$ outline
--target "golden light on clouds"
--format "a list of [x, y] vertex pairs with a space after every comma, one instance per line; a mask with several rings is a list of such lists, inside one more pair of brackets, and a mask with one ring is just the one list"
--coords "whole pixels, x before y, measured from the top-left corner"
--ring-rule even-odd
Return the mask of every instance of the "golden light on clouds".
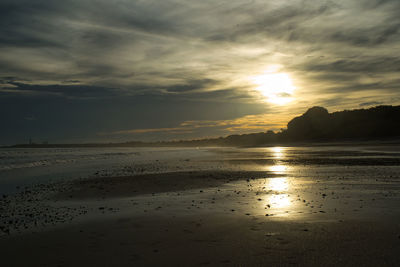
[[[193, 120], [185, 121], [179, 124], [178, 127], [166, 128], [155, 128], [135, 129], [131, 129], [109, 132], [100, 132], [97, 134], [101, 136], [112, 135], [125, 135], [149, 133], [166, 132], [177, 134], [181, 133], [183, 134], [197, 129], [212, 128], [219, 128], [223, 131], [230, 134], [239, 132], [253, 132], [257, 131], [260, 132], [268, 129], [276, 131], [286, 126], [286, 122], [291, 118], [292, 114], [260, 114], [258, 115], [249, 115], [229, 120]], [[275, 158], [279, 155], [279, 151], [273, 150]], [[285, 148], [273, 148], [278, 149], [283, 153]]]
[[261, 93], [265, 97], [267, 101], [273, 104], [280, 105], [284, 105], [289, 103], [294, 100], [293, 94], [296, 88], [289, 74], [281, 72], [267, 71], [262, 74], [257, 76], [252, 77], [251, 80], [258, 87], [254, 88]]

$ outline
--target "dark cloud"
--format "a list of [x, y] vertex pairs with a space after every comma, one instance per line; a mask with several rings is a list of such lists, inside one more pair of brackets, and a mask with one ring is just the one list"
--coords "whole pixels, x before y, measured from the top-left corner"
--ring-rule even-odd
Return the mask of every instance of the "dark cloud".
[[256, 38], [261, 36], [285, 39], [294, 40], [300, 39], [300, 33], [296, 33], [301, 30], [301, 24], [331, 12], [338, 7], [336, 3], [326, 1], [321, 5], [316, 5], [310, 1], [306, 1], [299, 5], [285, 5], [273, 8], [267, 8], [256, 5], [250, 6], [247, 11], [253, 15], [250, 19], [244, 20], [232, 25], [227, 31], [212, 35], [206, 38], [208, 41], [225, 41], [230, 42], [239, 41], [251, 37]]
[[389, 26], [383, 25], [378, 26], [371, 29], [361, 30], [350, 30], [346, 32], [342, 32], [340, 31], [332, 33], [331, 37], [331, 41], [336, 42], [342, 42], [357, 46], [374, 46], [383, 44], [389, 42], [395, 42], [399, 41], [399, 35], [400, 23], [394, 24]]
[[180, 93], [197, 91], [201, 90], [202, 91], [211, 87], [219, 84], [219, 81], [214, 80], [210, 79], [203, 79], [201, 80], [191, 80], [187, 81], [187, 84], [183, 85], [176, 85], [170, 86], [166, 88], [166, 91], [174, 93]]
[[[284, 4], [277, 8], [266, 9], [262, 8], [257, 11], [252, 10], [254, 15], [251, 20], [240, 21], [225, 31], [216, 33], [205, 38], [209, 41], [218, 42], [244, 42], [258, 40], [262, 37], [270, 39], [271, 38], [284, 41], [311, 44], [320, 46], [329, 44], [344, 43], [350, 46], [374, 46], [383, 44], [389, 42], [398, 42], [400, 38], [399, 34], [400, 20], [397, 10], [399, 10], [400, 6], [397, 1], [360, 1], [360, 5], [352, 5], [353, 2], [349, 5], [340, 1], [294, 1], [292, 6]], [[373, 18], [375, 21], [368, 20], [368, 15], [381, 12], [383, 14], [378, 14]], [[359, 16], [365, 16], [365, 22], [359, 19]], [[252, 8], [259, 8], [259, 6], [255, 6]]]
[[367, 102], [361, 103], [358, 105], [362, 107], [367, 106], [373, 106], [382, 105], [383, 103], [384, 102], [372, 101], [371, 102]]
[[57, 85], [59, 84], [51, 85], [34, 85], [21, 83], [17, 82], [10, 81], [6, 84], [12, 85], [14, 87], [5, 87], [5, 89], [8, 89], [7, 94], [14, 94], [29, 93], [33, 95], [50, 95], [64, 97], [76, 97], [80, 98], [93, 97], [110, 97], [118, 95], [118, 91], [112, 88], [98, 87], [94, 86], [80, 85]]
[[292, 95], [288, 93], [280, 93], [278, 94], [277, 95], [277, 96], [282, 97], [291, 97]]

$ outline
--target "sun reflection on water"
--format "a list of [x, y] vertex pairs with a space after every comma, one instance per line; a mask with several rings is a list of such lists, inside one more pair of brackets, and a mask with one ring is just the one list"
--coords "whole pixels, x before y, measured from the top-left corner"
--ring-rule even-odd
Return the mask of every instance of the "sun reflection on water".
[[272, 215], [287, 216], [289, 213], [288, 208], [293, 204], [289, 193], [290, 189], [290, 185], [289, 180], [286, 176], [288, 171], [289, 166], [283, 164], [282, 160], [286, 157], [286, 147], [271, 147], [270, 150], [271, 156], [276, 162], [276, 164], [272, 166], [267, 166], [268, 170], [274, 174], [281, 175], [285, 177], [269, 178], [267, 183], [265, 187], [269, 192], [268, 196], [265, 203], [267, 210], [272, 209], [268, 215]]
[[272, 165], [274, 166], [270, 166], [269, 169], [272, 173], [277, 174], [283, 173], [287, 170], [287, 166], [283, 165]]
[[289, 185], [287, 179], [285, 178], [271, 178], [269, 182], [268, 189], [275, 191], [282, 192], [282, 191], [286, 191], [289, 189]]
[[268, 198], [269, 204], [272, 208], [279, 208], [279, 209], [288, 207], [292, 204], [291, 203], [289, 196], [286, 194], [273, 194]]
[[276, 162], [276, 165], [270, 166], [268, 167], [269, 171], [270, 171], [275, 174], [280, 174], [286, 172], [288, 166], [281, 164], [280, 160], [282, 160], [285, 156], [285, 148], [283, 147], [271, 147], [270, 150], [271, 155], [274, 160], [278, 160], [278, 162]]
[[288, 194], [286, 193], [289, 189], [289, 183], [287, 178], [283, 177], [279, 178], [270, 178], [267, 187], [268, 189], [273, 191], [273, 193], [267, 199], [268, 203], [267, 203], [271, 208], [276, 209], [280, 209], [289, 207], [291, 204], [290, 198]]
[[271, 149], [272, 155], [274, 158], [278, 158], [279, 159], [283, 157], [284, 155], [284, 148], [282, 147], [272, 147]]

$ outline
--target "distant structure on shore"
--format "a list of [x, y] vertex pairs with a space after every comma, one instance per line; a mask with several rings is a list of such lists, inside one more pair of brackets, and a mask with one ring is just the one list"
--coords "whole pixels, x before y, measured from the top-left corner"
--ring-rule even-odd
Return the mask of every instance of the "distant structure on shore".
[[250, 134], [232, 135], [225, 137], [207, 139], [172, 141], [148, 142], [135, 141], [123, 143], [102, 143], [80, 144], [35, 144], [30, 140], [30, 145], [16, 145], [13, 147], [123, 147], [146, 147], [169, 146], [186, 146], [190, 147], [211, 146], [256, 146], [302, 142], [325, 142], [348, 141], [363, 141], [389, 139], [400, 139], [400, 106], [378, 106], [368, 109], [346, 110], [337, 112], [329, 113], [326, 108], [316, 106], [307, 110], [303, 115], [294, 118], [288, 123], [287, 128], [276, 133], [271, 131]]

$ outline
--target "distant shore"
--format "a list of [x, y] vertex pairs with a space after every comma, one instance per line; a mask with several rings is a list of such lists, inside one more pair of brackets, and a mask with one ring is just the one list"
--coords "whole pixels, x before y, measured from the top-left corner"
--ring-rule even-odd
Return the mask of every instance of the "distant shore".
[[94, 148], [98, 147], [102, 148], [113, 147], [137, 147], [141, 148], [152, 147], [179, 147], [183, 148], [186, 147], [190, 148], [195, 147], [263, 147], [286, 146], [329, 146], [374, 145], [381, 145], [400, 144], [400, 136], [395, 138], [367, 139], [358, 139], [326, 140], [316, 140], [291, 142], [268, 143], [251, 146], [220, 145], [217, 144], [213, 145], [203, 145], [196, 143], [198, 141], [187, 141], [183, 144], [180, 142], [173, 141], [169, 142], [155, 142], [151, 143], [139, 142], [111, 143], [69, 143], [47, 144], [18, 144], [6, 146], [0, 146], [0, 148], [81, 148]]
[[378, 106], [367, 109], [361, 109], [347, 110], [330, 113], [323, 107], [316, 106], [309, 109], [302, 115], [294, 118], [287, 123], [287, 128], [276, 132], [269, 130], [265, 132], [242, 134], [236, 134], [223, 137], [194, 139], [190, 140], [158, 141], [151, 142], [141, 141], [132, 141], [120, 143], [93, 143], [71, 144], [60, 144], [34, 143], [31, 137], [28, 144], [20, 144], [9, 146], [16, 148], [75, 147], [214, 147], [252, 147], [286, 145], [299, 145], [303, 144], [312, 145], [320, 145], [326, 143], [337, 143], [341, 144], [367, 142], [392, 142], [399, 143], [400, 139], [400, 106]]

